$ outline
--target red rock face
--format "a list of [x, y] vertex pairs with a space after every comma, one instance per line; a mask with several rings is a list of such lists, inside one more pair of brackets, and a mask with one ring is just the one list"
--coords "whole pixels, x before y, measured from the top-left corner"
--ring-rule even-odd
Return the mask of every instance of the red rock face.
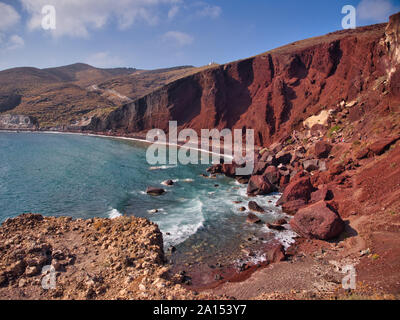
[[344, 229], [344, 223], [340, 216], [329, 207], [326, 202], [321, 201], [299, 210], [290, 222], [291, 225], [294, 231], [305, 238], [313, 238], [323, 240], [328, 240], [337, 237]]
[[[391, 68], [394, 55], [381, 43], [385, 36], [385, 24], [333, 33], [322, 37], [305, 40], [283, 47], [255, 57], [211, 68], [171, 83], [154, 92], [116, 110], [105, 118], [94, 118], [91, 124], [85, 129], [98, 131], [133, 132], [144, 132], [153, 128], [158, 128], [168, 131], [168, 121], [176, 120], [180, 128], [193, 128], [199, 132], [204, 128], [255, 129], [255, 142], [259, 145], [268, 145], [275, 141], [283, 141], [309, 116], [318, 113], [322, 108], [335, 109], [341, 100], [351, 101], [361, 94], [372, 90], [378, 78], [387, 75], [389, 64]], [[363, 113], [381, 101], [372, 94], [367, 99]], [[395, 71], [391, 77], [398, 77]]]

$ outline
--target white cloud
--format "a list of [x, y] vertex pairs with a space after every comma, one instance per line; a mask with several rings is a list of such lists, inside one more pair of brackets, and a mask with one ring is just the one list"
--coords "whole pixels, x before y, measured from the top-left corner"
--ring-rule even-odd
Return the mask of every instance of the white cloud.
[[123, 64], [123, 60], [118, 57], [114, 56], [111, 56], [109, 52], [98, 52], [96, 53], [95, 53], [89, 57], [84, 62], [96, 67], [103, 68], [121, 67]]
[[23, 38], [17, 35], [12, 35], [9, 39], [9, 40], [6, 46], [6, 49], [11, 50], [19, 49], [24, 47], [25, 46], [25, 42]]
[[204, 17], [218, 18], [221, 15], [222, 11], [221, 7], [217, 6], [213, 6], [208, 4], [202, 3], [200, 9], [198, 9], [197, 14], [198, 15]]
[[392, 14], [399, 10], [400, 8], [393, 5], [393, 3], [389, 0], [362, 0], [357, 7], [357, 13], [358, 19], [363, 20], [375, 22], [384, 22], [388, 21], [388, 17]]
[[163, 35], [163, 41], [166, 42], [173, 43], [181, 47], [192, 44], [194, 40], [194, 39], [191, 35], [178, 31], [169, 31]]
[[173, 6], [168, 12], [168, 17], [169, 19], [173, 19], [178, 13], [180, 9], [180, 7], [178, 6]]
[[18, 35], [14, 34], [7, 38], [7, 36], [3, 34], [0, 33], [0, 51], [4, 52], [5, 51], [10, 50], [14, 50], [22, 48], [25, 46], [25, 42], [23, 38]]
[[8, 29], [18, 23], [20, 19], [20, 15], [17, 12], [13, 7], [2, 2], [0, 2], [0, 31], [2, 31]]
[[33, 30], [40, 29], [42, 17], [41, 10], [44, 5], [53, 5], [56, 9], [56, 29], [51, 31], [53, 35], [57, 37], [66, 35], [73, 37], [89, 37], [90, 31], [100, 29], [106, 26], [106, 24], [112, 21], [116, 21], [120, 29], [125, 29], [137, 22], [142, 22], [151, 25], [157, 24], [160, 20], [160, 11], [163, 6], [168, 5], [176, 5], [181, 0], [120, 0], [116, 1], [106, 0], [20, 0], [25, 10], [31, 15], [28, 24], [29, 29]]

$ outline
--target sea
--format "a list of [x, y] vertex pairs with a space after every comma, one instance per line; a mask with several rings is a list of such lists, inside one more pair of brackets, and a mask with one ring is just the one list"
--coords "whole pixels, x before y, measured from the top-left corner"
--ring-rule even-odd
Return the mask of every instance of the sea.
[[[244, 242], [256, 237], [266, 242], [275, 239], [287, 247], [293, 242], [294, 233], [289, 230], [281, 232], [270, 230], [265, 224], [251, 225], [246, 223], [247, 212], [238, 211], [240, 207], [247, 207], [248, 201], [255, 199], [267, 212], [258, 216], [265, 222], [271, 222], [284, 216], [280, 208], [275, 205], [280, 195], [276, 194], [248, 199], [246, 192], [246, 185], [240, 185], [236, 180], [222, 176], [212, 179], [202, 177], [206, 173], [207, 165], [151, 165], [146, 160], [146, 151], [149, 144], [142, 141], [74, 134], [15, 132], [0, 132], [0, 222], [24, 213], [39, 213], [45, 216], [67, 216], [86, 219], [96, 217], [113, 219], [123, 215], [147, 218], [158, 225], [163, 234], [165, 249], [172, 247], [180, 249], [180, 252], [195, 252], [200, 256], [228, 255], [239, 250]], [[166, 194], [157, 197], [146, 194], [146, 187], [165, 188]], [[174, 180], [174, 185], [170, 187], [164, 186], [162, 182], [169, 179]], [[254, 259], [261, 259], [264, 257], [255, 255]]]

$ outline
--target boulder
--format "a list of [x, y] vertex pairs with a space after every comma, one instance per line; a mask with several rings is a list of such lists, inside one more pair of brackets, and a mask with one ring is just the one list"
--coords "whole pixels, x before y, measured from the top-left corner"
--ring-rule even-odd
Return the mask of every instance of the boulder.
[[328, 240], [337, 237], [344, 229], [344, 222], [336, 212], [324, 200], [316, 203], [299, 210], [290, 222], [292, 229], [302, 237], [324, 240]]
[[316, 159], [313, 159], [309, 160], [305, 160], [303, 163], [303, 168], [309, 172], [316, 171], [314, 170], [319, 170], [319, 161]]
[[275, 191], [275, 187], [270, 183], [266, 176], [257, 175], [253, 175], [250, 179], [247, 190], [247, 194], [252, 196], [261, 195], [266, 195], [270, 193]]
[[330, 191], [326, 185], [323, 185], [316, 191], [311, 194], [311, 196], [310, 203], [314, 203], [325, 200], [332, 200], [333, 198], [333, 194], [331, 190]]
[[391, 145], [400, 139], [400, 136], [395, 136], [397, 137], [391, 137], [378, 140], [368, 147], [370, 151], [374, 153], [376, 155], [380, 155], [387, 151]]
[[323, 172], [327, 171], [327, 166], [326, 161], [320, 160], [318, 161], [319, 171]]
[[218, 174], [222, 173], [222, 164], [215, 164], [213, 165], [206, 170], [208, 172], [212, 174]]
[[226, 163], [222, 164], [221, 172], [224, 174], [228, 177], [235, 177], [236, 175], [236, 171], [237, 165], [235, 163], [229, 164], [224, 164]]
[[258, 161], [255, 166], [253, 170], [253, 175], [262, 175], [267, 167], [268, 167], [268, 162], [262, 161]]
[[235, 178], [238, 183], [243, 184], [248, 184], [250, 177], [248, 176], [238, 176]]
[[338, 163], [331, 165], [329, 172], [329, 174], [333, 176], [338, 175], [339, 175], [344, 172], [345, 169], [343, 165], [344, 164]]
[[285, 252], [283, 245], [279, 243], [273, 246], [269, 249], [268, 250], [266, 256], [268, 262], [271, 263], [276, 263], [282, 261], [284, 261], [286, 257]]
[[173, 186], [174, 184], [175, 183], [171, 180], [167, 180], [161, 183], [164, 185], [167, 186]]
[[332, 149], [332, 146], [328, 143], [323, 141], [319, 141], [315, 144], [314, 148], [314, 152], [315, 156], [319, 159], [325, 158], [329, 158], [328, 157]]
[[290, 176], [288, 175], [282, 175], [279, 182], [279, 190], [284, 190], [284, 189], [290, 181]]
[[279, 152], [283, 149], [283, 145], [280, 143], [278, 142], [273, 144], [269, 147], [270, 149], [270, 151], [271, 149], [274, 154], [275, 152], [275, 154]]
[[287, 202], [282, 205], [282, 211], [290, 215], [295, 215], [298, 210], [306, 206], [307, 202], [303, 199], [297, 199], [299, 200], [295, 200], [289, 201]]
[[149, 187], [146, 189], [146, 193], [153, 196], [159, 196], [165, 193], [166, 191], [164, 189], [160, 188]]
[[298, 200], [303, 200], [306, 202], [308, 202], [314, 189], [312, 185], [309, 177], [301, 177], [296, 179], [288, 184], [283, 193], [280, 199], [278, 200], [277, 205], [281, 205], [289, 201]]
[[364, 148], [360, 150], [359, 150], [356, 155], [356, 159], [359, 160], [363, 159], [368, 157], [370, 152], [369, 148]]
[[250, 224], [256, 224], [261, 222], [261, 219], [254, 214], [253, 213], [249, 213], [247, 217], [246, 222]]
[[285, 229], [283, 226], [283, 225], [287, 224], [287, 221], [285, 219], [281, 219], [277, 221], [276, 221], [273, 223], [267, 223], [267, 227], [274, 230], [281, 231]]
[[278, 168], [274, 166], [270, 166], [265, 169], [264, 175], [268, 180], [271, 184], [278, 185], [280, 180], [280, 170], [278, 170]]
[[254, 201], [250, 201], [248, 205], [248, 206], [250, 210], [256, 212], [263, 213], [266, 211], [261, 207]]
[[276, 157], [276, 161], [280, 164], [286, 165], [289, 164], [292, 158], [292, 154], [288, 152], [282, 151], [281, 151], [277, 153], [275, 157]]

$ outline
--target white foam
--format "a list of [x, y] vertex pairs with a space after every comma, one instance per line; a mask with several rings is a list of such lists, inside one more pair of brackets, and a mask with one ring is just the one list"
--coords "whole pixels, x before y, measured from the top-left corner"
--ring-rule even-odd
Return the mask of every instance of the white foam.
[[160, 166], [157, 166], [149, 167], [149, 170], [153, 170], [151, 171], [158, 170], [166, 170], [171, 168], [175, 168], [178, 166], [176, 165], [164, 165]]
[[117, 209], [112, 208], [108, 213], [109, 218], [112, 219], [113, 219], [123, 216]]
[[295, 238], [297, 238], [298, 234], [294, 232], [294, 231], [290, 229], [290, 225], [283, 225], [289, 229], [286, 229], [281, 231], [271, 230], [267, 228], [269, 227], [264, 227], [266, 228], [274, 234], [274, 238], [281, 244], [282, 244], [286, 251], [295, 241]]
[[163, 214], [167, 214], [163, 208], [161, 208], [157, 209], [147, 210], [147, 213], [150, 214], [159, 214], [159, 213]]
[[[195, 234], [199, 229], [203, 227], [205, 221], [202, 210], [203, 208], [203, 203], [197, 198], [192, 201], [193, 205], [186, 209], [179, 214], [170, 214], [170, 222], [174, 221], [175, 222], [160, 226], [163, 232], [164, 242], [166, 247], [173, 245], [177, 245], [183, 242], [188, 239], [191, 235]], [[193, 221], [192, 223], [188, 223], [189, 221]]]

